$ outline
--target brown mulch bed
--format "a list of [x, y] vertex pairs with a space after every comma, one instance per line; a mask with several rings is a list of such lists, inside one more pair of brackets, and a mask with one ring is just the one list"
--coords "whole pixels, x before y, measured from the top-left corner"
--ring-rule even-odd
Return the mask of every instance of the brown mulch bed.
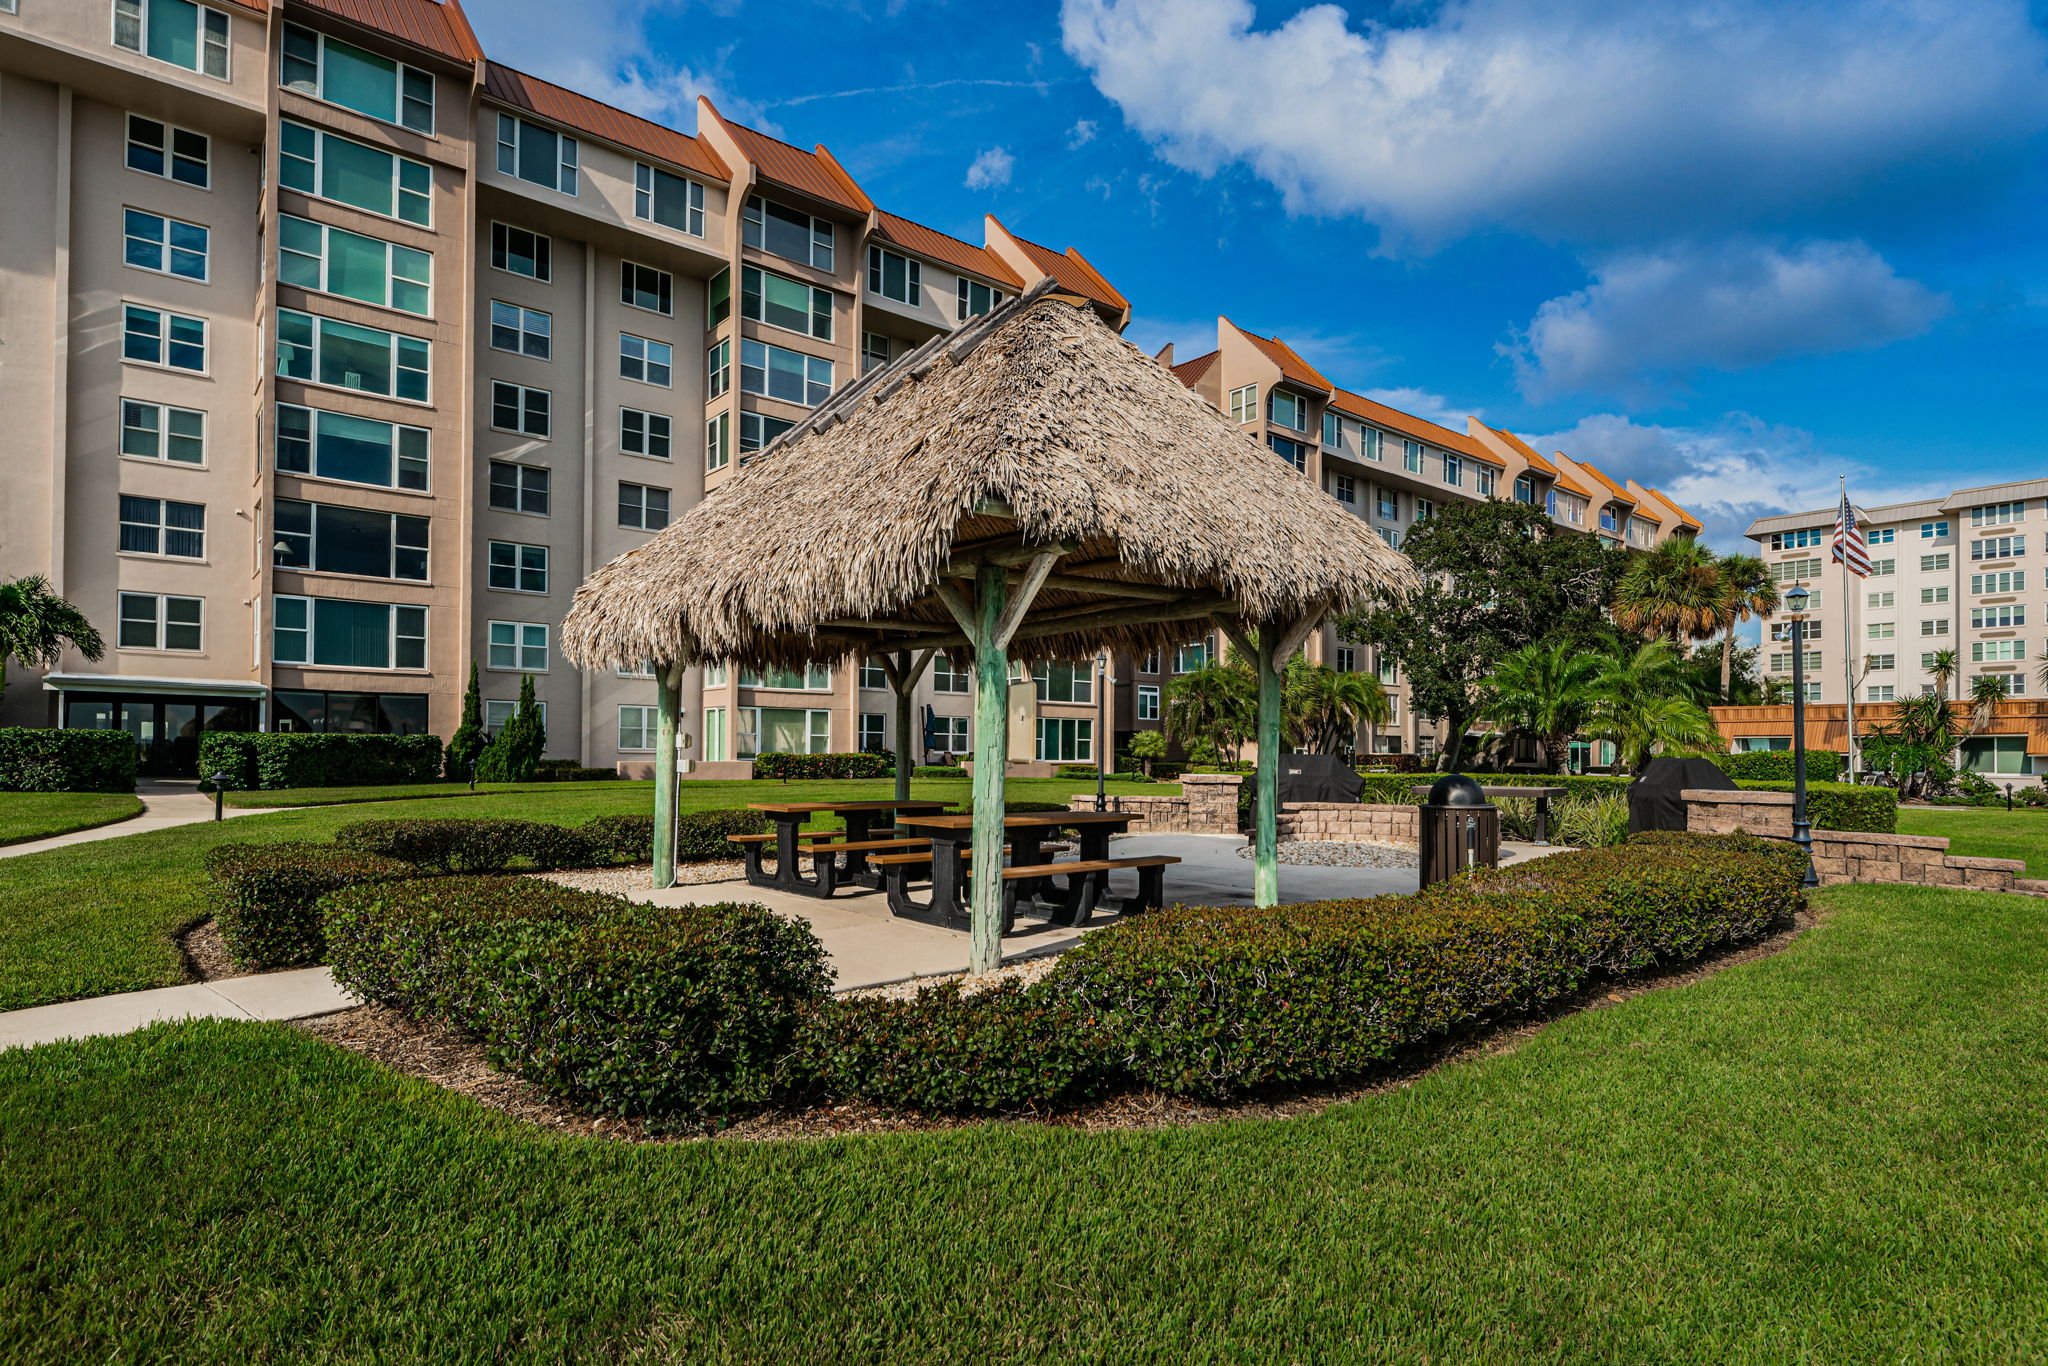
[[217, 923], [210, 918], [179, 936], [176, 941], [183, 957], [190, 980], [204, 982], [245, 975], [244, 970], [237, 968], [227, 952]]
[[1724, 970], [1773, 956], [1819, 921], [1809, 909], [1787, 930], [1675, 969], [1599, 984], [1542, 1014], [1505, 1023], [1482, 1033], [1414, 1049], [1371, 1081], [1338, 1087], [1302, 1089], [1220, 1105], [1141, 1089], [1073, 1105], [990, 1116], [905, 1113], [861, 1101], [798, 1110], [769, 1110], [747, 1117], [714, 1134], [655, 1128], [637, 1120], [589, 1116], [547, 1096], [528, 1083], [492, 1068], [476, 1040], [447, 1026], [417, 1021], [394, 1008], [371, 1005], [296, 1023], [305, 1032], [548, 1130], [568, 1134], [646, 1142], [701, 1140], [759, 1141], [953, 1129], [998, 1120], [1047, 1124], [1089, 1132], [1182, 1126], [1232, 1120], [1287, 1118], [1312, 1114], [1414, 1082], [1437, 1068], [1474, 1058], [1511, 1053], [1554, 1020], [1579, 1011], [1607, 1008], [1648, 992], [1684, 988]]

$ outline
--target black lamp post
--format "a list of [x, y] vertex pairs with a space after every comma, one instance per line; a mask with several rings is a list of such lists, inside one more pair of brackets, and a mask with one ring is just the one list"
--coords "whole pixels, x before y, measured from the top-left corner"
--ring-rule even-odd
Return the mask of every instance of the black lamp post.
[[1097, 711], [1096, 744], [1097, 789], [1094, 809], [1099, 812], [1106, 810], [1106, 758], [1108, 750], [1113, 750], [1107, 731], [1106, 693], [1108, 681], [1106, 653], [1099, 653], [1095, 660], [1096, 672], [1096, 695]]
[[1810, 591], [1803, 586], [1795, 586], [1784, 595], [1784, 604], [1791, 614], [1791, 641], [1793, 653], [1793, 719], [1794, 779], [1793, 839], [1806, 860], [1802, 886], [1813, 887], [1818, 884], [1812, 858], [1811, 825], [1807, 815], [1804, 669], [1804, 616], [1810, 601]]

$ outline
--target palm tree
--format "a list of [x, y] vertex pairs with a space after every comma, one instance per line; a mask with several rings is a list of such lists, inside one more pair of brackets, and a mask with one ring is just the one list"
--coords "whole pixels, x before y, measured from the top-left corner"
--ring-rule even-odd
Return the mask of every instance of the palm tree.
[[1632, 557], [1617, 586], [1612, 616], [1621, 628], [1653, 639], [1664, 638], [1675, 644], [1708, 639], [1718, 631], [1723, 611], [1724, 590], [1714, 553], [1691, 537], [1671, 537], [1655, 549]]
[[89, 661], [98, 662], [105, 652], [102, 638], [83, 613], [70, 602], [50, 592], [49, 581], [42, 575], [33, 575], [0, 584], [0, 695], [5, 691], [8, 660], [15, 657], [30, 668], [54, 669], [66, 648], [75, 649]]
[[1172, 677], [1164, 687], [1163, 725], [1169, 739], [1186, 748], [1205, 738], [1230, 751], [1234, 760], [1239, 749], [1256, 731], [1257, 703], [1256, 679], [1250, 664], [1233, 653], [1229, 660], [1212, 659], [1198, 669]]
[[[1949, 697], [1950, 686], [1959, 672], [1959, 655], [1957, 650], [1951, 648], [1932, 652], [1929, 668], [1933, 677], [1936, 694], [1945, 700]], [[2048, 679], [2048, 671], [2044, 671], [2044, 679]]]
[[1972, 682], [1968, 697], [1972, 707], [1970, 731], [1973, 735], [1989, 724], [1994, 715], [1997, 704], [2010, 696], [2000, 675], [1979, 675]]
[[1707, 712], [1699, 705], [1685, 679], [1680, 654], [1662, 641], [1649, 641], [1631, 651], [1603, 660], [1594, 687], [1596, 700], [1587, 733], [1614, 743], [1631, 770], [1639, 773], [1657, 752], [1711, 753], [1718, 747], [1719, 733]]
[[1299, 752], [1318, 754], [1337, 754], [1349, 748], [1360, 724], [1385, 725], [1392, 712], [1384, 687], [1374, 675], [1309, 663], [1303, 655], [1289, 661], [1283, 684], [1283, 711], [1287, 733]]
[[1601, 669], [1599, 657], [1562, 641], [1547, 645], [1529, 645], [1502, 658], [1489, 681], [1480, 716], [1502, 728], [1520, 728], [1534, 734], [1545, 751], [1545, 771], [1554, 774], [1565, 770], [1572, 736], [1587, 724], [1598, 700], [1596, 685]]
[[1758, 557], [1745, 554], [1730, 554], [1720, 558], [1716, 565], [1720, 592], [1717, 623], [1722, 635], [1719, 697], [1725, 704], [1730, 698], [1735, 648], [1735, 627], [1754, 617], [1767, 617], [1778, 609], [1780, 601], [1778, 586], [1767, 565]]

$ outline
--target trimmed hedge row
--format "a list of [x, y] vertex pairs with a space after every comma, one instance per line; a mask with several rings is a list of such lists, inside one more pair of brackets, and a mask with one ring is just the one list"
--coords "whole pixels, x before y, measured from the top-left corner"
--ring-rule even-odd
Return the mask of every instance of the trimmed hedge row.
[[414, 818], [361, 821], [339, 827], [334, 836], [335, 846], [390, 858], [439, 874], [498, 874], [521, 862], [538, 871], [590, 867], [604, 861], [604, 852], [590, 835], [554, 824], [508, 819]]
[[322, 962], [327, 948], [316, 903], [327, 894], [356, 884], [395, 881], [419, 876], [413, 865], [377, 854], [303, 843], [221, 845], [209, 851], [204, 865], [213, 889], [214, 916], [229, 956], [242, 968], [261, 970], [306, 966]]
[[831, 980], [823, 949], [807, 924], [743, 904], [660, 908], [523, 878], [454, 878], [357, 887], [333, 894], [325, 904], [326, 930], [336, 979], [358, 994], [457, 1026], [481, 1039], [490, 1060], [554, 1095], [599, 1113], [666, 1116], [722, 1113], [768, 1100], [782, 1059], [790, 1052], [802, 1014], [822, 1002]]
[[[706, 862], [737, 858], [737, 848], [727, 840], [729, 835], [769, 833], [771, 824], [764, 813], [738, 809], [711, 809], [678, 815], [677, 863]], [[650, 862], [653, 856], [654, 824], [652, 816], [619, 815], [593, 818], [580, 829], [622, 862]]]
[[124, 730], [44, 729], [0, 728], [0, 792], [131, 792], [135, 789], [138, 749], [134, 737]]
[[[1786, 751], [1749, 751], [1716, 756], [1715, 761], [1731, 779], [1740, 780], [1793, 782], [1794, 778], [1794, 753]], [[1840, 752], [1808, 749], [1807, 754], [1807, 775], [1809, 782], [1837, 782], [1843, 774], [1843, 756]]]
[[[1897, 791], [1890, 787], [1809, 781], [1807, 785], [1808, 816], [1813, 828], [1850, 832], [1896, 833], [1898, 804]], [[1795, 783], [1788, 782], [1739, 781], [1737, 785], [1742, 790], [1792, 793]]]
[[[1605, 794], [1624, 794], [1632, 778], [1616, 775], [1468, 774], [1484, 787], [1561, 787], [1567, 789], [1566, 795], [1553, 801], [1553, 808]], [[1444, 775], [1432, 772], [1408, 774], [1361, 774], [1364, 790], [1360, 800], [1367, 803], [1414, 805], [1424, 799], [1413, 794], [1415, 786], [1427, 787]]]
[[771, 752], [758, 755], [753, 762], [752, 776], [757, 779], [870, 779], [888, 776], [894, 773], [894, 757], [885, 753], [852, 752], [812, 754], [806, 753]]
[[431, 735], [210, 732], [200, 740], [199, 763], [203, 777], [226, 771], [231, 787], [240, 790], [393, 785], [438, 782], [443, 764], [441, 740]]

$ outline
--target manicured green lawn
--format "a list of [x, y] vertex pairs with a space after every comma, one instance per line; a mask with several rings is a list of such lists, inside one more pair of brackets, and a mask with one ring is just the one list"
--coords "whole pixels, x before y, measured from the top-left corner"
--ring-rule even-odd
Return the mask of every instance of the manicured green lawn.
[[101, 826], [139, 814], [143, 806], [139, 798], [129, 794], [83, 793], [0, 793], [0, 845], [26, 842]]
[[588, 783], [479, 784], [473, 792], [466, 783], [442, 783], [383, 786], [313, 788], [237, 791], [225, 794], [223, 801], [230, 808], [258, 809], [482, 796], [486, 795], [529, 792], [547, 793], [598, 788], [651, 790], [651, 783], [594, 782]]
[[[371, 818], [426, 817], [506, 817], [579, 824], [599, 814], [651, 812], [651, 783], [598, 782], [583, 784], [538, 784], [529, 789], [451, 801], [435, 798], [361, 806], [311, 807], [145, 833], [0, 861], [0, 1010], [178, 983], [184, 974], [173, 936], [208, 916], [202, 863], [205, 851], [221, 842], [326, 841], [340, 825]], [[684, 783], [681, 790], [685, 810], [738, 806], [768, 800], [851, 800], [887, 796], [894, 790], [888, 780], [793, 783], [737, 781]], [[1073, 780], [1015, 780], [1009, 784], [1012, 799], [1062, 800], [1086, 786]], [[970, 797], [966, 782], [927, 779], [912, 785], [917, 796], [962, 803]], [[1176, 784], [1111, 784], [1111, 791], [1174, 793]]]
[[1829, 890], [1830, 921], [1777, 957], [1556, 1023], [1512, 1052], [1458, 1064], [1319, 1118], [1100, 1135], [1011, 1125], [803, 1144], [634, 1147], [551, 1137], [278, 1026], [199, 1024], [0, 1057], [0, 1359], [242, 1361], [1171, 1362], [1713, 1363], [2034, 1362], [2048, 1349], [2048, 913], [2033, 899], [1891, 887]]
[[2001, 808], [1902, 807], [1899, 811], [1897, 829], [1900, 834], [1948, 837], [1951, 853], [1962, 856], [2025, 859], [2030, 877], [2048, 877], [2048, 809], [2019, 808], [2009, 812]]

